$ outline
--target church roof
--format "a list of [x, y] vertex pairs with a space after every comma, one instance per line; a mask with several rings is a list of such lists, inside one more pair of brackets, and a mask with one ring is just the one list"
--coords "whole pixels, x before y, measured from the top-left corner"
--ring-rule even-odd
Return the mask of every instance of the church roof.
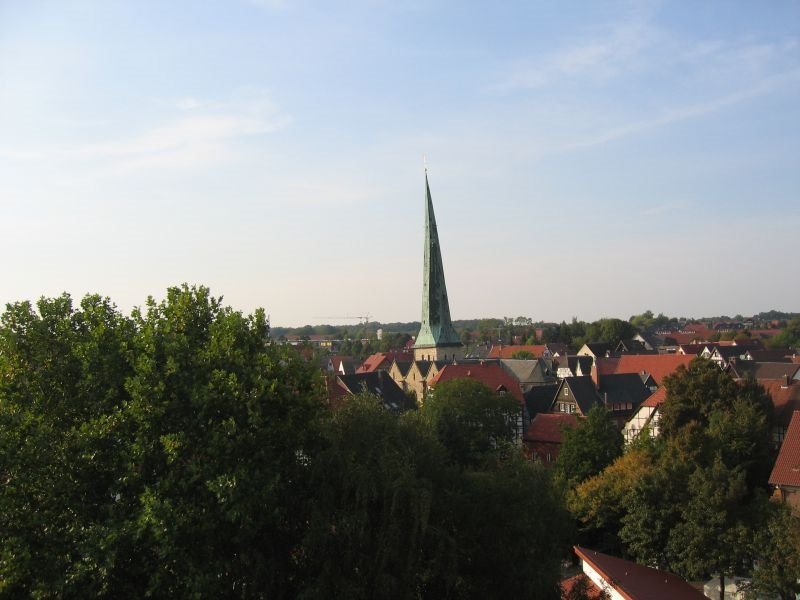
[[425, 178], [426, 192], [425, 223], [424, 272], [421, 327], [415, 343], [416, 348], [447, 346], [461, 346], [461, 342], [452, 324], [450, 313], [437, 229], [428, 179], [426, 171]]

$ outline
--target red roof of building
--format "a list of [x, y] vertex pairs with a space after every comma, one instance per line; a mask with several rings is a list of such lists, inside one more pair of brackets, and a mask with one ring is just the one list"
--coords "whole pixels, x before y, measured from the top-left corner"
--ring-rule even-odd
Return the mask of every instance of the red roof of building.
[[669, 572], [643, 566], [633, 562], [576, 546], [574, 548], [577, 555], [603, 578], [607, 584], [627, 600], [683, 600], [706, 599], [704, 595], [680, 577]]
[[515, 353], [522, 352], [529, 352], [535, 358], [541, 357], [546, 349], [546, 345], [493, 345], [490, 350], [487, 358], [494, 358], [511, 359]]
[[781, 486], [800, 487], [800, 411], [794, 411], [793, 415], [771, 474], [769, 480], [769, 485]]
[[609, 597], [603, 594], [603, 591], [598, 587], [583, 573], [579, 574], [564, 580], [560, 584], [562, 592], [562, 597], [579, 590], [585, 592], [584, 598], [587, 600], [605, 600]]
[[643, 402], [640, 406], [651, 408], [655, 408], [661, 405], [665, 401], [666, 397], [666, 387], [661, 386], [650, 396]]
[[524, 400], [519, 382], [510, 375], [498, 363], [476, 363], [474, 364], [447, 364], [434, 376], [429, 385], [433, 387], [439, 383], [453, 379], [470, 378], [479, 381], [494, 391], [505, 391], [512, 395], [522, 403]]
[[673, 354], [661, 354], [657, 355], [625, 355], [613, 358], [600, 357], [596, 359], [599, 376], [624, 373], [641, 373], [645, 372], [651, 375], [658, 385], [662, 384], [663, 377], [676, 371], [680, 365], [688, 365], [696, 356]]
[[379, 369], [383, 366], [388, 369], [390, 367], [393, 360], [406, 361], [414, 361], [414, 356], [412, 352], [389, 351], [391, 352], [380, 352], [373, 354], [365, 359], [361, 366], [356, 371], [356, 373], [365, 373], [372, 372]]
[[775, 380], [771, 381], [759, 381], [770, 395], [772, 399], [774, 408], [774, 417], [775, 423], [783, 425], [788, 425], [792, 418], [794, 411], [800, 410], [800, 381], [792, 381], [787, 384], [785, 381]]
[[349, 394], [349, 392], [345, 386], [339, 381], [338, 377], [327, 377], [325, 381], [326, 383], [326, 390], [330, 408], [335, 411], [339, 409], [344, 405], [345, 399]]
[[562, 439], [562, 431], [563, 427], [577, 427], [578, 420], [575, 414], [551, 413], [539, 413], [534, 418], [524, 436], [525, 440], [552, 443], [561, 443]]

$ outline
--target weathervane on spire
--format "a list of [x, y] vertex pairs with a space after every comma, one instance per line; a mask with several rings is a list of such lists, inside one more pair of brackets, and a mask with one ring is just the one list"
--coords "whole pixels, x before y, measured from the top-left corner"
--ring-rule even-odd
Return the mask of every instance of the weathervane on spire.
[[427, 155], [423, 154], [423, 164], [425, 173], [427, 173], [427, 163], [426, 156]]

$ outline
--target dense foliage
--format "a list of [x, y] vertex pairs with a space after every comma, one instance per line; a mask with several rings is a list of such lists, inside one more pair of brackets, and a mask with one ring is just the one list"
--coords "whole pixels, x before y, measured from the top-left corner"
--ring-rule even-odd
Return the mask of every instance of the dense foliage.
[[399, 416], [387, 413], [373, 397], [356, 398], [335, 415], [328, 410], [321, 390], [322, 375], [289, 347], [272, 344], [263, 311], [247, 317], [226, 307], [205, 288], [171, 288], [162, 303], [151, 300], [128, 318], [107, 299], [89, 295], [76, 307], [68, 296], [7, 306], [0, 325], [0, 593], [0, 597], [224, 597], [247, 598], [461, 598], [514, 593], [545, 598], [558, 596], [559, 559], [566, 545], [565, 507], [545, 472], [522, 457], [518, 446], [509, 444], [508, 400], [468, 387], [444, 386], [420, 412]]
[[600, 474], [577, 487], [571, 496], [570, 506], [582, 526], [581, 535], [604, 543], [608, 547], [624, 552], [642, 564], [655, 565], [675, 572], [689, 579], [707, 578], [715, 574], [745, 574], [751, 570], [754, 558], [765, 552], [765, 547], [753, 544], [757, 533], [766, 527], [769, 513], [766, 482], [775, 455], [770, 433], [772, 404], [764, 389], [751, 380], [739, 384], [710, 361], [698, 359], [665, 379], [667, 397], [662, 409], [660, 437], [654, 441], [642, 441]]
[[575, 428], [565, 428], [562, 433], [562, 442], [555, 465], [555, 470], [564, 480], [568, 487], [572, 488], [588, 478], [599, 473], [622, 454], [624, 443], [623, 436], [611, 418], [608, 410], [603, 405], [596, 405], [589, 412], [586, 418], [579, 421]]

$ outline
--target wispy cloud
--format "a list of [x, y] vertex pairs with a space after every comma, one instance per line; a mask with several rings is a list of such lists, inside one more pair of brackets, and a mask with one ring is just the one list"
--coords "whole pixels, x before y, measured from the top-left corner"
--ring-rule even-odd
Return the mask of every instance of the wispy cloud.
[[79, 172], [91, 171], [93, 175], [115, 175], [143, 169], [166, 168], [187, 168], [205, 166], [222, 162], [233, 156], [237, 143], [247, 138], [271, 133], [288, 125], [292, 119], [279, 110], [264, 90], [245, 89], [237, 92], [228, 100], [203, 100], [195, 98], [183, 98], [168, 104], [170, 108], [161, 115], [160, 123], [135, 131], [122, 129], [116, 136], [94, 142], [26, 148], [0, 148], [0, 157], [24, 161], [40, 160], [46, 158], [73, 165], [69, 181], [83, 180]]
[[608, 33], [587, 41], [583, 40], [565, 46], [554, 53], [540, 57], [518, 61], [506, 69], [506, 74], [501, 80], [488, 87], [490, 91], [506, 92], [516, 89], [542, 88], [560, 80], [581, 77], [589, 77], [594, 80], [606, 80], [628, 69], [631, 62], [647, 48], [657, 42], [660, 36], [659, 32], [648, 24], [646, 18], [638, 17], [611, 27]]
[[787, 72], [777, 74], [763, 79], [750, 87], [716, 98], [670, 109], [655, 117], [638, 120], [617, 127], [594, 133], [582, 139], [562, 144], [551, 149], [550, 153], [556, 153], [594, 146], [614, 141], [626, 137], [679, 122], [704, 116], [724, 109], [747, 100], [768, 94], [783, 86], [800, 81], [800, 69], [794, 69]]

